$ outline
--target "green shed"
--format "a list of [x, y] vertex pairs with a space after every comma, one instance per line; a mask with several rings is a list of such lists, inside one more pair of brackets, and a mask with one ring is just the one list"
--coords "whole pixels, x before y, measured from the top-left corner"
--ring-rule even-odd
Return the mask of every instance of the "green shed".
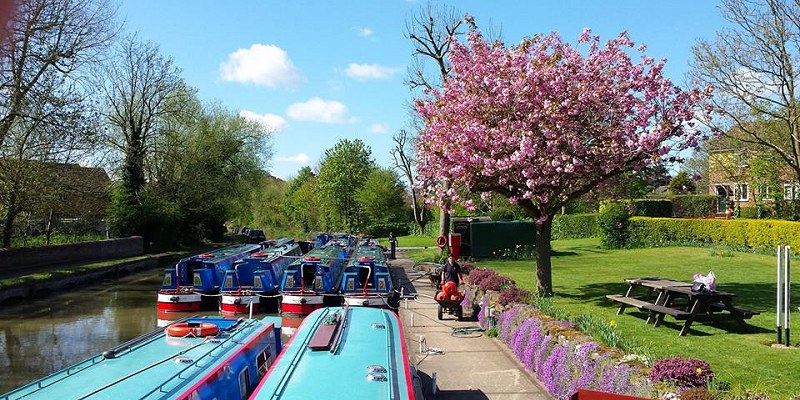
[[494, 257], [497, 252], [507, 249], [514, 249], [517, 245], [524, 246], [529, 246], [532, 248], [535, 244], [535, 223], [530, 221], [490, 221], [486, 222], [472, 222], [470, 225], [470, 234], [471, 256], [478, 258]]

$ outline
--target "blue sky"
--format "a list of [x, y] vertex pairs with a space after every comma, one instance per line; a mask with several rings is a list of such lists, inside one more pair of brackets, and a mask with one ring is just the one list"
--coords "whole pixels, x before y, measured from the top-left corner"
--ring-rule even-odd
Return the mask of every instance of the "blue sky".
[[[122, 0], [120, 11], [127, 32], [138, 32], [140, 38], [154, 42], [160, 46], [162, 53], [173, 58], [187, 83], [197, 89], [201, 100], [218, 102], [230, 109], [261, 121], [275, 129], [270, 174], [285, 179], [293, 177], [303, 165], [315, 166], [324, 152], [342, 138], [363, 140], [372, 150], [373, 157], [381, 165], [389, 167], [393, 133], [408, 127], [409, 106], [414, 96], [404, 83], [414, 47], [404, 36], [405, 22], [427, 3], [419, 1], [393, 0], [356, 1], [352, 0], [320, 1]], [[479, 27], [500, 31], [506, 44], [516, 44], [525, 36], [555, 31], [573, 43], [583, 28], [589, 27], [605, 41], [626, 30], [635, 42], [647, 44], [649, 57], [668, 59], [665, 74], [679, 84], [684, 83], [693, 44], [700, 38], [710, 39], [726, 24], [719, 15], [716, 1], [677, 0], [665, 1], [514, 1], [434, 1], [434, 6], [445, 5], [474, 16]]]

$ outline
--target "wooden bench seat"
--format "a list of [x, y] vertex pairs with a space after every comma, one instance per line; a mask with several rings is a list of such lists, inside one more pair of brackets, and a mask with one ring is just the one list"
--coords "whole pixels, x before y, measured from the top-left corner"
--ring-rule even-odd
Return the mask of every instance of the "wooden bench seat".
[[659, 305], [651, 304], [646, 304], [643, 308], [659, 314], [667, 314], [672, 316], [679, 320], [683, 319], [687, 319], [692, 313], [685, 311], [669, 307]]
[[616, 295], [605, 295], [608, 299], [628, 305], [636, 307], [640, 309], [647, 305], [652, 305], [652, 303], [641, 299], [638, 297], [629, 297], [622, 295], [614, 294]]
[[[759, 315], [761, 312], [744, 308], [737, 307], [733, 307], [736, 313], [740, 314], [743, 319], [750, 319], [755, 315]], [[715, 311], [728, 311], [725, 305], [721, 303], [711, 303], [707, 305], [707, 308], [712, 309]]]

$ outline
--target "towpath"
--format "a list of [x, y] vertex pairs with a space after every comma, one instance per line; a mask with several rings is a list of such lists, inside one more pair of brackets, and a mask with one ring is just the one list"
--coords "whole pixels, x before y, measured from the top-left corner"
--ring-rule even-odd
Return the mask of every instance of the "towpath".
[[[404, 285], [405, 290], [417, 294], [417, 299], [400, 303], [399, 315], [403, 325], [410, 361], [416, 368], [421, 378], [425, 399], [492, 400], [535, 400], [552, 398], [524, 367], [510, 354], [505, 346], [497, 340], [478, 332], [453, 336], [454, 328], [478, 327], [478, 322], [470, 319], [470, 312], [465, 309], [463, 321], [457, 321], [454, 316], [445, 314], [442, 320], [437, 318], [438, 304], [433, 300], [436, 290], [430, 284], [430, 280], [420, 272], [413, 269], [414, 262], [406, 257], [400, 250], [397, 259], [390, 262], [396, 277], [402, 283], [410, 281]], [[436, 379], [436, 393], [432, 381], [435, 373]]]

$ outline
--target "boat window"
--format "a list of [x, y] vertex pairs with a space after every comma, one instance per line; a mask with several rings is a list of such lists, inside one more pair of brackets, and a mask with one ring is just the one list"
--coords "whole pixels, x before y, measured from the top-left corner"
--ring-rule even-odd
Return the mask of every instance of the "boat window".
[[163, 287], [172, 287], [172, 273], [173, 272], [169, 271], [165, 273], [165, 275], [162, 284]]
[[263, 377], [271, 366], [272, 362], [272, 357], [270, 351], [271, 346], [268, 346], [265, 351], [260, 354], [257, 359], [257, 365], [259, 378]]
[[223, 287], [227, 289], [233, 289], [234, 285], [233, 284], [233, 276], [231, 275], [227, 275], [225, 278], [225, 282]]
[[257, 275], [255, 275], [254, 278], [254, 283], [253, 285], [254, 289], [262, 289], [263, 287], [261, 276]]
[[250, 381], [248, 371], [249, 373], [249, 368], [245, 367], [243, 371], [239, 375], [239, 391], [241, 399], [247, 399], [249, 395], [250, 391]]

